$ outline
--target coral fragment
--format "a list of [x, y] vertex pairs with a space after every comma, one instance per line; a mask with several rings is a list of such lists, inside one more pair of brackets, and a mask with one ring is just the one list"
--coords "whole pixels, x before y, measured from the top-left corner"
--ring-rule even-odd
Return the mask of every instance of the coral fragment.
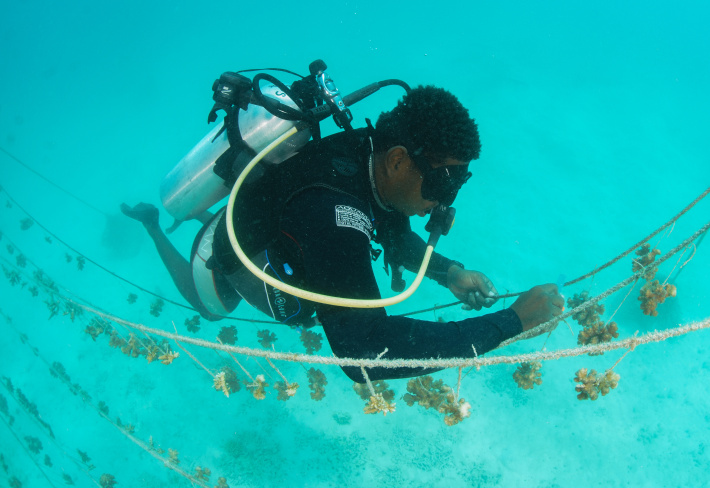
[[610, 390], [617, 387], [620, 376], [609, 369], [603, 376], [599, 374], [594, 370], [588, 371], [585, 367], [577, 371], [574, 381], [579, 384], [574, 389], [578, 392], [577, 399], [582, 400], [589, 399], [593, 401], [599, 397], [599, 392], [603, 397], [610, 392]]
[[310, 395], [312, 399], [318, 401], [322, 400], [325, 396], [325, 386], [328, 384], [325, 374], [321, 371], [314, 368], [310, 368], [307, 373], [308, 378], [309, 382], [309, 387], [311, 391]]
[[266, 393], [265, 389], [270, 384], [266, 383], [264, 375], [260, 374], [261, 375], [257, 375], [253, 382], [246, 385], [246, 388], [251, 392], [255, 399], [260, 400], [265, 399]]
[[542, 365], [538, 360], [533, 362], [525, 362], [520, 364], [514, 373], [513, 377], [518, 386], [523, 389], [533, 389], [535, 385], [540, 385], [542, 382], [540, 370]]
[[383, 395], [379, 393], [374, 394], [376, 395], [370, 396], [369, 400], [364, 409], [364, 414], [374, 414], [380, 412], [382, 412], [386, 417], [387, 413], [396, 411], [396, 403], [391, 403], [384, 399]]

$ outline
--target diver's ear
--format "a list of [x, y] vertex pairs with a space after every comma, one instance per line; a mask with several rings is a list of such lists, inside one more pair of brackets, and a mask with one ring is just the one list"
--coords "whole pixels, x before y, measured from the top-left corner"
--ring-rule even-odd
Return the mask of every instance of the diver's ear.
[[385, 166], [388, 176], [406, 167], [406, 160], [408, 160], [408, 154], [406, 148], [400, 145], [401, 146], [395, 146], [390, 148], [385, 155]]

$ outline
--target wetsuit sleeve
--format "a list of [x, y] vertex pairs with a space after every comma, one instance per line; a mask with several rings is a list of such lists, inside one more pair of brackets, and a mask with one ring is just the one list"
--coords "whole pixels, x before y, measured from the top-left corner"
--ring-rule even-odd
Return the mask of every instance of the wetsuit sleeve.
[[[426, 242], [416, 233], [411, 229], [409, 218], [401, 214], [389, 213], [378, 228], [378, 232], [381, 236], [379, 242], [384, 249], [387, 262], [394, 266], [402, 266], [410, 272], [417, 273], [420, 266], [426, 250]], [[448, 285], [448, 269], [455, 262], [434, 251], [425, 276], [434, 280], [444, 287]]]
[[[387, 348], [386, 358], [424, 359], [431, 358], [471, 357], [483, 354], [498, 346], [501, 342], [522, 332], [522, 325], [515, 312], [509, 309], [486, 315], [448, 323], [432, 322], [403, 317], [389, 317], [383, 308], [373, 309], [344, 308], [317, 304], [316, 309], [333, 352], [339, 357], [362, 358], [374, 358]], [[349, 298], [380, 298], [380, 293], [372, 270], [367, 226], [362, 220], [370, 211], [357, 199], [331, 191], [318, 189], [305, 192], [292, 200], [285, 210], [281, 223], [282, 233], [297, 244], [307, 285], [312, 291]], [[431, 370], [404, 368], [377, 368], [367, 371], [371, 379], [403, 378], [422, 374]], [[359, 368], [343, 367], [346, 374], [355, 381], [364, 381]], [[338, 216], [338, 211], [347, 213]]]

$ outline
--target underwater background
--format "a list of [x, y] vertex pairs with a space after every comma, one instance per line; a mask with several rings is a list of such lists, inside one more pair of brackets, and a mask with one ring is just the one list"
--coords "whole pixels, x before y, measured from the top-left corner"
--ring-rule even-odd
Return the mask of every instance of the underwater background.
[[[305, 368], [297, 363], [277, 363], [278, 369], [301, 389], [291, 400], [279, 401], [273, 388], [259, 401], [244, 388], [228, 397], [212, 387], [212, 378], [173, 343], [180, 356], [170, 366], [129, 356], [85, 332], [93, 316], [52, 309], [52, 295], [41, 290], [34, 296], [32, 279], [49, 279], [81, 300], [132, 322], [213, 341], [222, 326], [237, 326], [237, 345], [260, 348], [257, 332], [266, 328], [276, 335], [275, 350], [305, 353], [297, 332], [286, 326], [244, 322], [200, 323], [196, 333], [186, 328], [195, 313], [167, 302], [158, 316], [150, 313], [154, 297], [104, 271], [96, 263], [153, 293], [184, 304], [141, 226], [119, 214], [119, 203], [158, 202], [159, 181], [206, 132], [212, 82], [224, 71], [280, 66], [306, 75], [310, 61], [321, 58], [343, 94], [386, 78], [445, 87], [458, 96], [479, 124], [483, 148], [470, 181], [457, 198], [457, 223], [436, 250], [488, 275], [500, 292], [520, 292], [539, 284], [582, 276], [635, 244], [678, 213], [710, 186], [709, 8], [705, 2], [368, 2], [294, 3], [100, 2], [1, 2], [0, 8], [0, 256], [5, 276], [0, 276], [0, 486], [112, 486], [107, 473], [122, 487], [192, 486], [188, 478], [164, 466], [170, 449], [179, 452], [179, 468], [215, 487], [222, 476], [229, 486], [457, 486], [510, 487], [625, 486], [641, 487], [710, 486], [710, 333], [706, 330], [635, 348], [613, 370], [621, 376], [617, 388], [595, 401], [577, 399], [573, 377], [580, 368], [608, 370], [625, 351], [543, 362], [541, 384], [524, 391], [513, 381], [514, 364], [473, 369], [462, 381], [461, 396], [472, 405], [470, 418], [449, 428], [437, 412], [405, 404], [406, 380], [389, 381], [397, 410], [387, 416], [363, 414], [364, 402], [337, 366], [318, 366], [328, 379], [323, 400], [311, 400]], [[658, 317], [644, 316], [637, 301], [639, 285], [625, 299], [629, 286], [605, 301], [605, 320], [615, 314], [621, 339], [710, 317], [710, 243], [697, 242], [683, 257], [662, 264], [657, 277], [677, 286], [677, 295], [658, 306]], [[705, 199], [649, 244], [666, 253], [710, 220], [710, 202]], [[575, 348], [579, 325], [571, 319], [551, 333], [489, 354], [494, 355]], [[631, 275], [631, 255], [597, 275], [563, 290], [566, 297], [585, 291], [594, 296]], [[391, 86], [352, 107], [356, 127], [394, 106], [402, 90]], [[448, 290], [426, 281], [413, 298], [389, 310], [401, 314], [454, 301]], [[211, 371], [233, 362], [226, 354], [190, 346], [189, 350]], [[188, 221], [169, 237], [186, 256], [199, 224]], [[240, 357], [240, 363], [272, 384], [281, 380], [267, 362]], [[418, 316], [429, 320], [456, 320], [474, 314], [453, 306]], [[242, 303], [233, 316], [248, 319], [267, 319]], [[389, 296], [389, 279], [375, 262], [383, 294]], [[456, 369], [433, 375], [455, 387]], [[160, 212], [163, 228], [173, 223], [166, 212]], [[332, 354], [325, 342], [320, 355]]]

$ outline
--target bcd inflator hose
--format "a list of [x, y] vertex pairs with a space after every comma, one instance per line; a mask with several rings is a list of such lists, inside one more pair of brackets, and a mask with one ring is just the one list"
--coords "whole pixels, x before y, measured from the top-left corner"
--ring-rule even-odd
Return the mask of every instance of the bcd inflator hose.
[[289, 285], [269, 276], [250, 261], [241, 248], [235, 234], [233, 222], [236, 196], [249, 173], [265, 156], [280, 144], [296, 133], [301, 128], [297, 125], [282, 135], [270, 144], [254, 157], [241, 173], [231, 191], [226, 210], [226, 224], [230, 242], [238, 258], [250, 272], [266, 283], [284, 292], [300, 298], [314, 302], [343, 307], [356, 308], [377, 308], [389, 306], [402, 302], [411, 296], [421, 284], [427, 268], [436, 243], [436, 239], [430, 239], [419, 270], [415, 279], [408, 289], [401, 293], [392, 297], [383, 299], [352, 299], [318, 294]]

